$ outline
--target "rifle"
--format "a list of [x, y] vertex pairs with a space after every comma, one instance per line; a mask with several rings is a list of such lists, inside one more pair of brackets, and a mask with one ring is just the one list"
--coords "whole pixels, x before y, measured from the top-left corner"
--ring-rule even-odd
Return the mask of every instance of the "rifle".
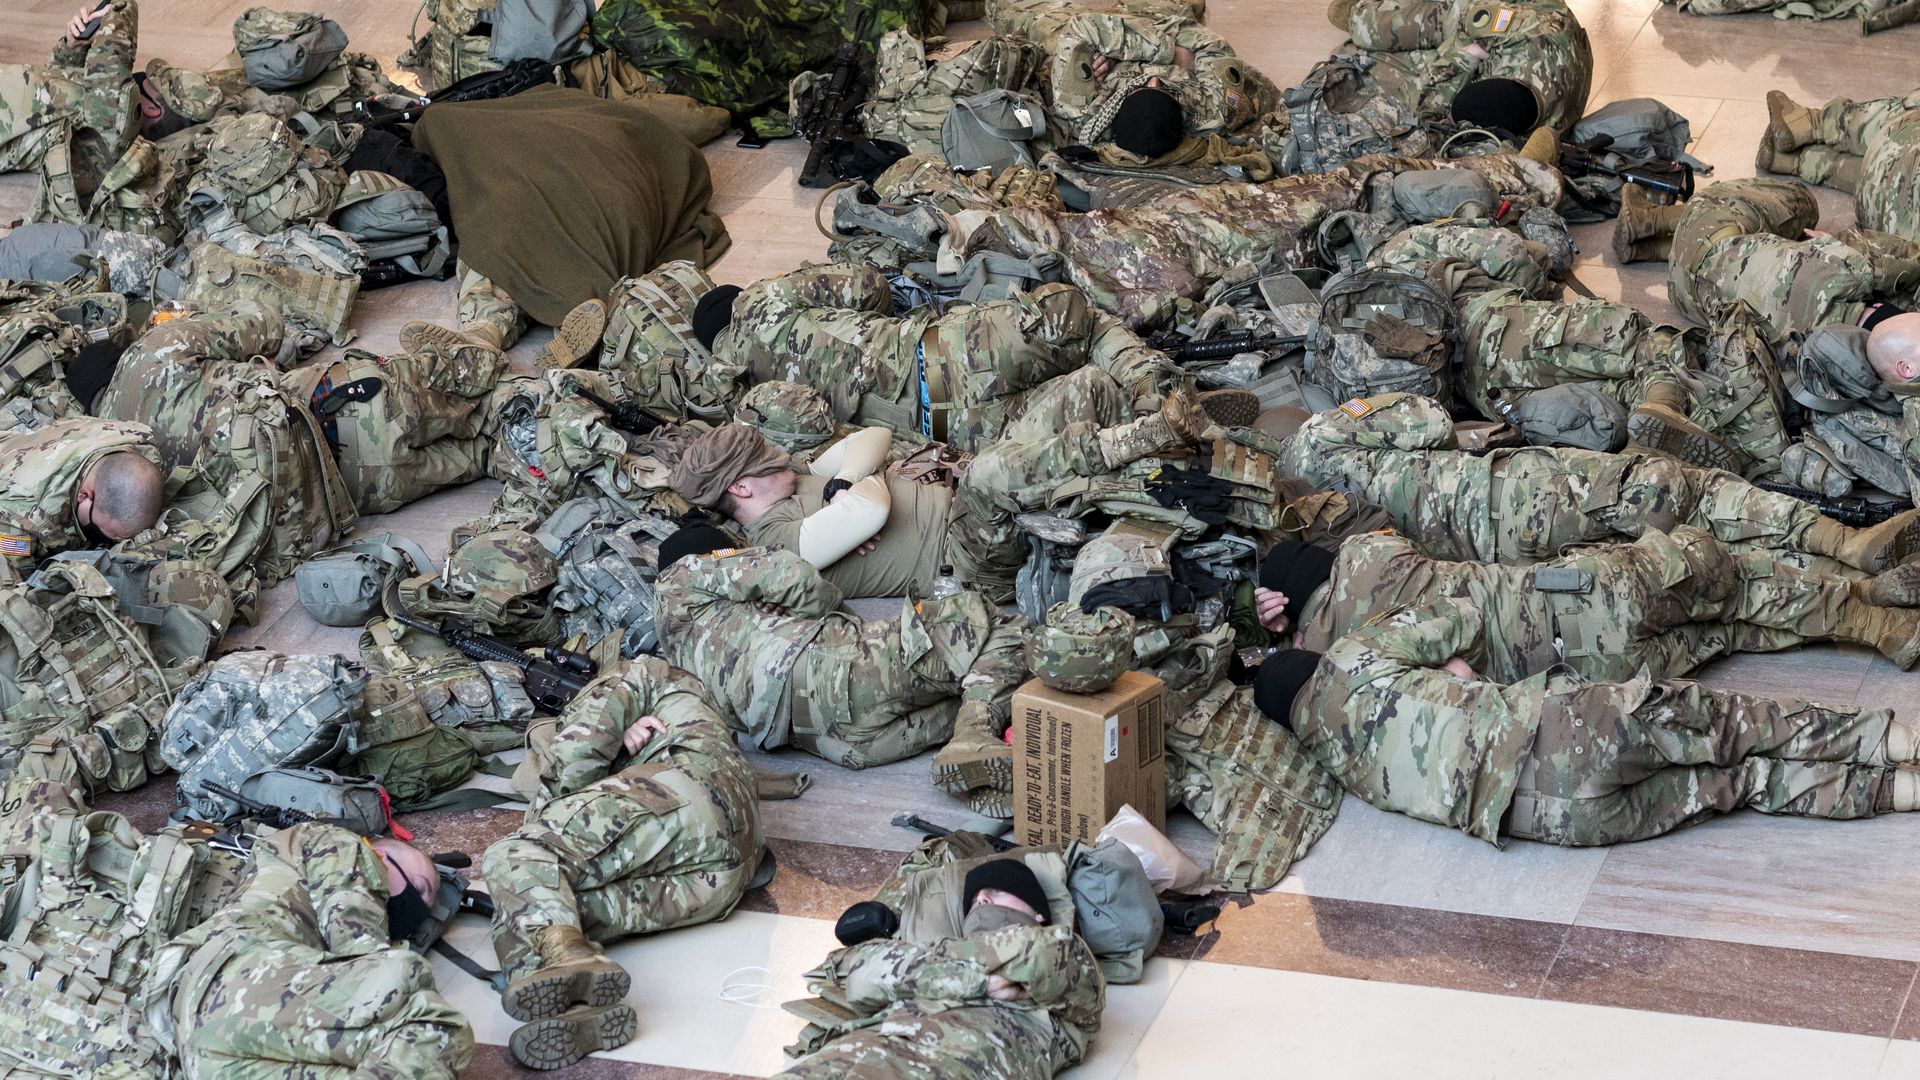
[[379, 820], [363, 817], [325, 817], [289, 807], [277, 806], [253, 799], [214, 781], [202, 780], [199, 785], [207, 791], [230, 801], [238, 807], [240, 817], [248, 818], [274, 829], [283, 829], [307, 822], [318, 822], [337, 825], [364, 836], [379, 836], [390, 828], [402, 839], [412, 839], [385, 811], [386, 795], [380, 795], [382, 813]]
[[1824, 515], [1848, 526], [1862, 528], [1878, 525], [1905, 511], [1911, 504], [1893, 500], [1881, 502], [1858, 496], [1829, 497], [1815, 491], [1786, 484], [1758, 481], [1755, 486], [1763, 490], [1785, 495], [1810, 503]]
[[[896, 827], [908, 828], [928, 836], [937, 838], [950, 836], [954, 830], [932, 823], [910, 812], [902, 811], [892, 818], [891, 823]], [[1002, 853], [1016, 849], [1019, 845], [1003, 836], [994, 836], [982, 834], [994, 851]]]
[[862, 14], [851, 36], [837, 49], [824, 92], [812, 99], [804, 114], [794, 117], [795, 132], [811, 142], [807, 158], [798, 179], [801, 186], [811, 188], [828, 187], [839, 180], [827, 166], [830, 155], [851, 138], [850, 124], [866, 94], [866, 79], [861, 63], [872, 14], [868, 12]]
[[440, 639], [470, 659], [511, 664], [522, 671], [527, 692], [535, 704], [545, 712], [557, 715], [585, 688], [597, 673], [597, 664], [587, 655], [556, 647], [545, 648], [541, 659], [501, 639], [485, 634], [451, 620], [446, 620], [436, 627], [401, 610], [397, 604], [388, 604], [388, 611], [396, 621]]
[[1570, 176], [1597, 174], [1615, 178], [1653, 190], [1664, 192], [1683, 202], [1691, 198], [1695, 190], [1695, 175], [1692, 166], [1684, 162], [1656, 160], [1642, 165], [1609, 166], [1604, 159], [1613, 139], [1609, 136], [1600, 136], [1585, 144], [1566, 142], [1561, 145], [1559, 163], [1562, 170]]
[[582, 386], [575, 384], [574, 393], [606, 412], [610, 425], [619, 430], [642, 436], [650, 435], [654, 430], [668, 423], [642, 407], [628, 403], [617, 403], [608, 401]]
[[1258, 352], [1297, 347], [1306, 344], [1305, 336], [1270, 335], [1258, 336], [1249, 330], [1236, 330], [1217, 337], [1199, 340], [1186, 339], [1173, 332], [1152, 335], [1147, 342], [1149, 346], [1165, 353], [1176, 363], [1184, 363], [1227, 359], [1244, 352]]
[[557, 65], [534, 58], [520, 58], [498, 70], [477, 73], [457, 81], [432, 94], [406, 98], [404, 105], [390, 105], [395, 95], [378, 96], [354, 103], [355, 120], [368, 126], [385, 127], [417, 121], [426, 108], [434, 104], [466, 101], [489, 100], [516, 95], [535, 86], [556, 82]]

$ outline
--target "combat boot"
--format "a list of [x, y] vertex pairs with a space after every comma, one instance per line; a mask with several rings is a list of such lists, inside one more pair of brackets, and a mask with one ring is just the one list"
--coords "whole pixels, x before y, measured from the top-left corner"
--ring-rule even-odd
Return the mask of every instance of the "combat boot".
[[566, 315], [538, 361], [540, 371], [571, 367], [597, 350], [607, 323], [607, 314], [604, 302], [597, 299], [589, 299], [576, 306]]
[[1798, 175], [1800, 167], [1800, 153], [1777, 149], [1770, 138], [1763, 135], [1756, 153], [1755, 162], [1755, 171], [1762, 174], [1771, 173], [1786, 175]]
[[1819, 112], [1796, 103], [1786, 93], [1776, 90], [1768, 92], [1766, 97], [1769, 119], [1762, 140], [1776, 151], [1785, 153], [1794, 151], [1817, 139]]
[[1117, 469], [1142, 458], [1187, 449], [1204, 437], [1211, 424], [1198, 395], [1192, 389], [1183, 387], [1170, 392], [1164, 398], [1158, 412], [1123, 425], [1101, 429], [1096, 436], [1104, 463], [1108, 468]]
[[1687, 417], [1685, 391], [1675, 383], [1661, 382], [1648, 386], [1644, 400], [1628, 417], [1628, 434], [1632, 443], [1645, 449], [1672, 457], [1691, 465], [1714, 469], [1738, 471], [1739, 455], [1733, 448]]
[[970, 811], [981, 816], [1002, 820], [1010, 820], [1013, 816], [1010, 788], [1006, 790], [987, 788], [980, 788], [968, 793], [967, 798]]
[[435, 353], [457, 362], [462, 359], [464, 350], [484, 350], [496, 357], [502, 357], [503, 351], [492, 343], [477, 336], [423, 321], [415, 321], [404, 325], [399, 333], [399, 344], [404, 353]]
[[1613, 237], [1613, 250], [1617, 260], [1623, 263], [1638, 261], [1664, 261], [1669, 257], [1673, 232], [1686, 208], [1680, 205], [1664, 206], [1655, 205], [1640, 185], [1628, 183], [1621, 188], [1621, 206]]
[[1801, 543], [1803, 549], [1812, 554], [1829, 556], [1857, 569], [1873, 574], [1879, 574], [1900, 564], [1920, 550], [1920, 507], [1902, 512], [1877, 525], [1864, 528], [1852, 528], [1824, 516], [1819, 517], [1808, 529]]
[[1349, 33], [1351, 16], [1356, 0], [1331, 0], [1327, 9], [1327, 17], [1331, 25], [1343, 33]]
[[994, 731], [986, 709], [969, 710], [969, 717], [961, 719], [947, 745], [937, 754], [932, 766], [932, 779], [936, 786], [951, 794], [964, 797], [977, 788], [1011, 792], [1013, 779], [1013, 751], [1011, 746]]
[[627, 972], [612, 960], [577, 927], [556, 925], [541, 928], [534, 936], [533, 946], [542, 963], [537, 971], [509, 983], [501, 998], [504, 1010], [513, 1018], [524, 1022], [556, 1017], [578, 1004], [602, 1009], [623, 1001], [632, 983]]
[[611, 1006], [578, 1006], [560, 1015], [524, 1024], [510, 1035], [509, 1048], [515, 1060], [526, 1067], [543, 1071], [564, 1068], [597, 1051], [614, 1049], [632, 1040], [637, 1030], [637, 1017], [631, 1006], [620, 1004]]
[[1843, 606], [1833, 635], [1836, 639], [1871, 646], [1898, 665], [1903, 670], [1911, 670], [1920, 659], [1920, 609], [1878, 607], [1849, 598]]
[[1920, 809], [1920, 771], [1903, 768], [1894, 770], [1885, 780], [1890, 789], [1888, 793], [1889, 803], [1886, 809], [1897, 812], [1911, 812]]
[[1202, 392], [1197, 397], [1201, 409], [1209, 419], [1223, 427], [1242, 427], [1251, 425], [1263, 410], [1257, 393], [1250, 390], [1234, 388], [1224, 388]]
[[1888, 607], [1920, 607], [1920, 560], [1910, 559], [1854, 586], [1855, 595], [1869, 604]]
[[1543, 126], [1535, 129], [1519, 152], [1519, 156], [1558, 168], [1560, 157], [1560, 142], [1557, 132], [1551, 127]]

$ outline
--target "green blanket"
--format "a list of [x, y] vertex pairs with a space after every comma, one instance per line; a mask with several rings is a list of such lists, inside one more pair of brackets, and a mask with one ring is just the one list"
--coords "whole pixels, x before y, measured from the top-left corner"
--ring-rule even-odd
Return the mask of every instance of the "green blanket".
[[724, 224], [707, 206], [713, 190], [706, 162], [700, 150], [644, 112], [572, 89], [540, 87], [506, 99], [443, 104], [427, 110], [413, 132], [414, 145], [435, 158], [445, 172], [461, 259], [502, 287], [538, 323], [556, 326], [573, 307], [590, 298], [606, 299], [617, 279], [642, 274], [665, 262], [685, 258], [707, 267], [730, 243]]

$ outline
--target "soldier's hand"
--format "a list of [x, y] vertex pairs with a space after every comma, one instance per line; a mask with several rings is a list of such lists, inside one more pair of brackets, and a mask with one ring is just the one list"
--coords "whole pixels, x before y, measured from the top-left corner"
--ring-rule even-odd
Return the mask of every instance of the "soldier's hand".
[[623, 746], [628, 753], [638, 753], [650, 740], [653, 736], [664, 732], [666, 726], [657, 716], [647, 715], [641, 717], [626, 729], [623, 738]]
[[1002, 1001], [1012, 1001], [1023, 1000], [1029, 996], [1025, 988], [997, 973], [988, 975], [987, 991], [990, 998]]
[[855, 549], [854, 554], [861, 556], [865, 556], [877, 550], [878, 544], [877, 540], [870, 540], [861, 544]]
[[99, 9], [103, 9], [107, 5], [101, 4], [98, 9], [92, 5], [83, 8], [73, 19], [69, 24], [67, 30], [67, 38], [70, 43], [78, 43], [89, 39], [92, 35], [87, 26]]
[[1175, 65], [1189, 72], [1194, 71], [1196, 66], [1196, 60], [1194, 52], [1189, 48], [1182, 46], [1175, 46], [1173, 58]]
[[1107, 75], [1111, 72], [1113, 62], [1112, 58], [1104, 54], [1095, 54], [1089, 62], [1089, 71], [1092, 81], [1097, 85], [1103, 82]]
[[1257, 618], [1262, 626], [1269, 631], [1276, 634], [1284, 633], [1289, 627], [1290, 622], [1285, 612], [1290, 601], [1285, 593], [1257, 586], [1254, 591]]
[[1463, 658], [1456, 656], [1451, 658], [1442, 665], [1442, 669], [1464, 680], [1471, 681], [1481, 681], [1480, 675], [1470, 667]]
[[1808, 228], [1803, 230], [1805, 238], [1812, 239], [1830, 238], [1832, 234], [1829, 232], [1816, 229]]

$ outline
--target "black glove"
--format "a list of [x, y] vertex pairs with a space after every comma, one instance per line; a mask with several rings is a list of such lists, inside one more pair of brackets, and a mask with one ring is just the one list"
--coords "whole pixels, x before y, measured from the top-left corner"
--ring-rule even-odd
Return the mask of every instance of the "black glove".
[[1171, 466], [1163, 466], [1147, 479], [1146, 492], [1164, 507], [1181, 509], [1208, 525], [1220, 525], [1226, 522], [1231, 506], [1231, 484], [1200, 468], [1179, 469]]
[[827, 482], [823, 489], [823, 497], [825, 501], [830, 503], [837, 495], [853, 486], [853, 482], [840, 477], [834, 477]]

